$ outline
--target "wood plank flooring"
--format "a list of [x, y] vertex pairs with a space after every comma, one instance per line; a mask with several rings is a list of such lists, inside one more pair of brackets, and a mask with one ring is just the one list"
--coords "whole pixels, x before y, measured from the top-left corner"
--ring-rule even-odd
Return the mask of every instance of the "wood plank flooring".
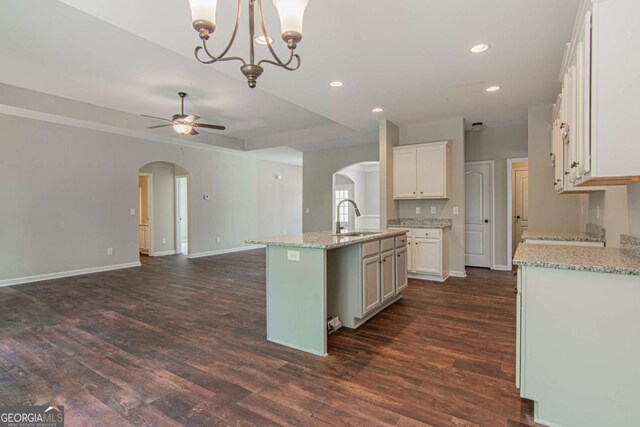
[[512, 274], [469, 268], [467, 279], [451, 279], [444, 284], [412, 280], [404, 298], [357, 331], [339, 331], [329, 338], [330, 357], [319, 358], [265, 342], [265, 250], [256, 250], [193, 260], [178, 256], [144, 259], [142, 267], [10, 287], [0, 288], [0, 405], [53, 403], [65, 405], [67, 426], [104, 426], [321, 425], [471, 426], [510, 427], [533, 426], [531, 402], [521, 401], [513, 384], [515, 351], [515, 280]]

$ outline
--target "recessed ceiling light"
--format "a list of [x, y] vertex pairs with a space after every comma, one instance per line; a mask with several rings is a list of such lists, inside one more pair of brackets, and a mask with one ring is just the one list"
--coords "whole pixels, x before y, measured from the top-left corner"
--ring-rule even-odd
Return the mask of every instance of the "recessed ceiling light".
[[488, 92], [495, 92], [500, 90], [502, 88], [499, 86], [490, 86], [485, 89], [487, 93]]
[[341, 87], [343, 86], [343, 82], [339, 81], [333, 81], [328, 84], [332, 87], [336, 88]]
[[[255, 38], [255, 42], [258, 44], [263, 45], [267, 45], [266, 39], [265, 39], [264, 35], [260, 35], [262, 36], [256, 36]], [[273, 40], [270, 36], [269, 39], [269, 43], [273, 43]]]
[[372, 112], [377, 113], [383, 112], [384, 111], [383, 108], [379, 107], [376, 107], [372, 109]]
[[470, 49], [471, 54], [472, 53], [481, 53], [485, 52], [490, 49], [490, 45], [486, 44], [479, 44], [474, 46]]

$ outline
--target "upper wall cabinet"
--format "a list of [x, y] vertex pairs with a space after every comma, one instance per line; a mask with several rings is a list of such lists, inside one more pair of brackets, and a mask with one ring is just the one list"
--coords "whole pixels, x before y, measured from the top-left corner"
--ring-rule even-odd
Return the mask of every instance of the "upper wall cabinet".
[[450, 171], [451, 145], [449, 141], [396, 147], [393, 148], [393, 178], [394, 199], [448, 199], [450, 195]]
[[640, 86], [637, 82], [640, 74], [640, 55], [636, 54], [640, 39], [640, 33], [637, 29], [637, 18], [640, 14], [640, 2], [636, 0], [582, 0], [571, 42], [567, 44], [561, 73], [562, 91], [554, 110], [553, 144], [552, 151], [556, 167], [555, 187], [560, 192], [586, 190], [591, 186], [627, 184], [640, 181], [640, 145], [637, 121], [640, 116]]

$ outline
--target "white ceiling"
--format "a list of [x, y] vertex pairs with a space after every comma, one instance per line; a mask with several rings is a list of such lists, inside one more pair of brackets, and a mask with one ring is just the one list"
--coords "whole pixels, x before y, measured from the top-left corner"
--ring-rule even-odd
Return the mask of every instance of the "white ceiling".
[[[209, 122], [226, 124], [229, 130], [225, 134], [245, 140], [248, 149], [277, 146], [279, 140], [300, 149], [319, 148], [318, 139], [332, 140], [339, 145], [362, 141], [377, 130], [379, 118], [386, 118], [400, 125], [450, 116], [464, 116], [469, 122], [482, 121], [487, 126], [501, 126], [526, 121], [526, 107], [554, 101], [559, 85], [557, 78], [565, 42], [569, 39], [579, 0], [408, 0], [400, 1], [366, 0], [311, 0], [305, 16], [304, 38], [298, 50], [302, 57], [302, 69], [292, 73], [267, 65], [256, 90], [249, 90], [235, 62], [204, 66], [193, 59], [193, 50], [199, 39], [190, 24], [188, 0], [63, 0], [66, 5], [54, 0], [25, 0], [4, 3], [0, 21], [0, 54], [3, 58], [0, 81], [123, 111], [163, 116], [172, 115], [179, 105], [174, 93], [183, 89], [192, 95], [187, 109]], [[233, 1], [219, 1], [218, 28], [212, 38], [215, 51], [227, 43], [234, 11]], [[271, 1], [263, 1], [268, 24], [277, 42], [278, 21]], [[240, 34], [233, 53], [246, 56], [246, 9]], [[471, 55], [467, 49], [483, 41], [493, 46], [486, 54]], [[496, 83], [503, 90], [488, 95], [483, 88]], [[346, 84], [340, 89], [329, 88], [328, 82], [339, 79]], [[314, 129], [296, 145], [291, 136], [299, 137], [308, 128]], [[380, 105], [386, 110], [381, 114], [371, 113], [371, 107]]]

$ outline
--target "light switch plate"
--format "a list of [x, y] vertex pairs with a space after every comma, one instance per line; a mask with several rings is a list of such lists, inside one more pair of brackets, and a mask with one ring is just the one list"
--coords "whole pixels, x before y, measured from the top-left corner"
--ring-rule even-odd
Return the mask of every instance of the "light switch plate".
[[162, 240], [162, 244], [166, 244], [167, 241], [165, 237], [163, 237]]
[[300, 252], [298, 251], [289, 250], [287, 253], [288, 260], [291, 261], [300, 261]]
[[308, 215], [310, 212], [310, 208], [306, 208], [305, 211]]
[[416, 207], [416, 214], [421, 214], [421, 207]]
[[432, 214], [436, 214], [437, 212], [437, 211], [436, 207], [433, 207], [433, 205], [430, 209], [430, 213]]
[[220, 237], [216, 237], [216, 243], [220, 243], [221, 242], [221, 238]]
[[453, 213], [454, 215], [458, 215], [459, 213], [459, 207], [455, 206], [457, 207], [453, 207]]
[[130, 214], [131, 216], [135, 216], [136, 214], [136, 209], [130, 209]]

